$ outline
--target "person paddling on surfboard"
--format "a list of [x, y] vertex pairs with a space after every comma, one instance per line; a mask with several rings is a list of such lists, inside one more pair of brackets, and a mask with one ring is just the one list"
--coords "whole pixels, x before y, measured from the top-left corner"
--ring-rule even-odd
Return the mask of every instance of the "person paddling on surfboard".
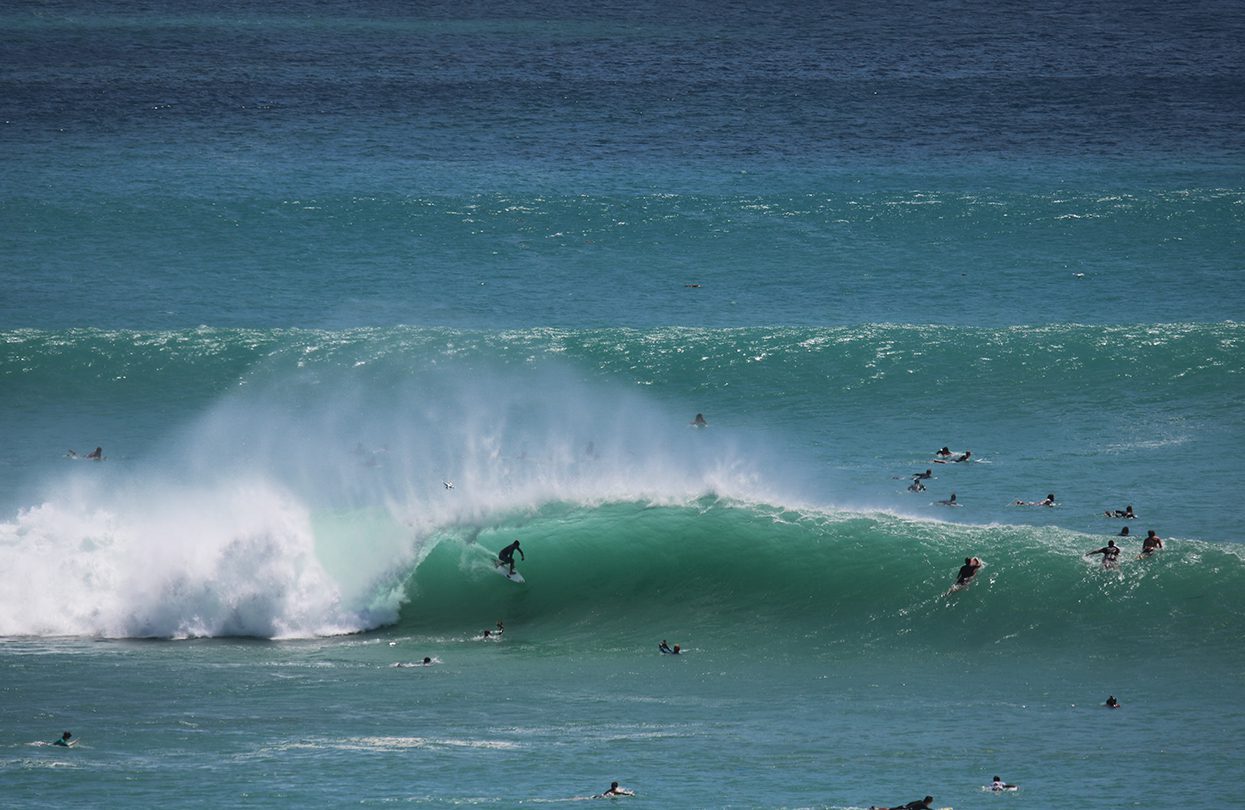
[[1156, 551], [1163, 549], [1163, 544], [1161, 538], [1159, 538], [1154, 530], [1148, 530], [1147, 536], [1143, 541], [1143, 545], [1141, 553], [1141, 557], [1147, 557]]
[[525, 556], [520, 546], [520, 541], [516, 540], [511, 544], [502, 549], [498, 554], [499, 565], [509, 565], [509, 575], [515, 574], [515, 564], [513, 558], [515, 552], [517, 551], [525, 562]]
[[71, 731], [65, 731], [59, 739], [55, 740], [52, 744], [56, 746], [67, 747], [71, 747], [76, 741], [71, 740], [72, 736]]
[[927, 795], [923, 800], [915, 800], [906, 804], [889, 808], [881, 808], [875, 807], [870, 810], [932, 810], [933, 806], [933, 797]]
[[620, 787], [619, 782], [615, 781], [611, 783], [610, 788], [598, 796], [598, 798], [626, 796], [635, 796], [634, 792], [625, 788]]
[[990, 789], [997, 792], [1017, 789], [1016, 785], [1006, 783], [997, 775], [995, 775], [992, 782]]
[[959, 570], [955, 584], [956, 587], [962, 587], [968, 584], [983, 565], [977, 557], [965, 558], [965, 563]]
[[1107, 546], [1088, 553], [1084, 556], [1092, 556], [1098, 554], [1103, 555], [1103, 567], [1113, 567], [1116, 563], [1121, 550], [1120, 547], [1115, 544], [1114, 540], [1108, 540]]

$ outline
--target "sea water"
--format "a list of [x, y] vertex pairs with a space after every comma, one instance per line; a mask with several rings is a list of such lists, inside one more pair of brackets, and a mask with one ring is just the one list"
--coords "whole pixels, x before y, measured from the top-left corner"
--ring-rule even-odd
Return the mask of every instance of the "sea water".
[[[1238, 467], [1244, 453], [1245, 14], [1237, 3], [660, 4], [316, 2], [150, 4], [76, 1], [10, 3], [0, 17], [0, 691], [0, 804], [7, 806], [544, 806], [593, 796], [619, 780], [637, 807], [866, 807], [934, 796], [937, 808], [1217, 806], [1234, 800], [1245, 759], [1245, 582]], [[493, 554], [518, 538], [523, 585], [494, 574]], [[947, 593], [965, 556], [986, 562], [970, 588]], [[1111, 539], [1125, 548], [1117, 569], [1086, 555]], [[1165, 540], [1159, 555], [1136, 559], [1147, 529]], [[1022, 790], [997, 796], [981, 790], [996, 773]], [[973, 453], [968, 463], [934, 463], [941, 446]], [[81, 743], [69, 750], [49, 745], [68, 728]], [[924, 492], [909, 492], [911, 474], [930, 469]], [[1130, 503], [1137, 520], [1103, 516]]]

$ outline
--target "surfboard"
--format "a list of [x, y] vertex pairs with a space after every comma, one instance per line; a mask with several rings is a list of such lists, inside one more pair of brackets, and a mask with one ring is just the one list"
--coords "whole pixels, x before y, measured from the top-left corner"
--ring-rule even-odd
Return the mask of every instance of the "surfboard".
[[495, 562], [493, 570], [498, 574], [508, 579], [513, 582], [524, 583], [525, 579], [517, 570], [513, 573], [510, 572], [508, 565], [501, 564], [500, 562]]

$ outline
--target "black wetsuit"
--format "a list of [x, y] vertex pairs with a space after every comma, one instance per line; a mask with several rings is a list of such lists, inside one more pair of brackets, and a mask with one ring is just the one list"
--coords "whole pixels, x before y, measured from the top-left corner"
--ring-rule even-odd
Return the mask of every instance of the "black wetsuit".
[[504, 565], [508, 565], [513, 573], [515, 564], [513, 558], [515, 551], [519, 552], [521, 558], [525, 560], [522, 550], [519, 546], [521, 541], [517, 541], [504, 548], [499, 552], [498, 557], [499, 561]]
[[976, 573], [980, 569], [980, 564], [966, 564], [961, 567], [956, 582], [957, 585], [967, 583]]
[[1120, 546], [1110, 545], [1090, 553], [1090, 555], [1097, 554], [1103, 554], [1104, 565], [1116, 562], [1121, 550]]

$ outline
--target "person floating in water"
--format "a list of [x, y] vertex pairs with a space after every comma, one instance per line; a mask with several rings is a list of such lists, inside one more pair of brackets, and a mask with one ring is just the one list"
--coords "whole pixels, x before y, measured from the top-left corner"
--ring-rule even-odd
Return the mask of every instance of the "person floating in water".
[[1103, 555], [1103, 567], [1113, 567], [1116, 563], [1121, 550], [1115, 543], [1114, 540], [1108, 540], [1107, 546], [1088, 553], [1084, 556], [1092, 556], [1098, 554]]
[[1018, 786], [1006, 783], [997, 775], [995, 775], [989, 788], [993, 791], [1002, 791], [1018, 789]]
[[84, 458], [98, 461], [103, 460], [102, 451], [102, 447], [98, 446], [94, 450]]
[[517, 550], [521, 557], [525, 562], [525, 556], [520, 547], [520, 541], [516, 540], [511, 544], [502, 549], [498, 554], [498, 559], [499, 565], [508, 565], [510, 575], [515, 574], [515, 564], [513, 557]]
[[707, 427], [708, 423], [702, 413], [697, 413], [691, 423], [693, 426], [700, 427]]
[[52, 745], [64, 747], [70, 747], [76, 744], [76, 740], [72, 740], [72, 735], [70, 731], [64, 731], [61, 737], [53, 742]]
[[1121, 705], [1115, 697], [1112, 695], [1107, 698], [1107, 699], [1104, 705], [1109, 708], [1116, 709], [1121, 707]]
[[1127, 520], [1135, 519], [1136, 516], [1133, 510], [1133, 506], [1130, 504], [1123, 510], [1108, 510], [1103, 513], [1106, 517], [1120, 518]]
[[911, 492], [917, 493], [925, 491], [926, 487], [923, 485], [919, 479], [914, 479], [907, 489]]
[[940, 504], [950, 506], [959, 506], [957, 499], [956, 493], [953, 492], [948, 499], [941, 499], [939, 502]]
[[1147, 536], [1143, 541], [1143, 545], [1141, 553], [1141, 557], [1147, 557], [1156, 551], [1163, 549], [1163, 544], [1161, 538], [1159, 538], [1154, 530], [1149, 530]]
[[905, 804], [889, 808], [875, 807], [870, 808], [870, 810], [932, 810], [933, 804], [933, 797], [928, 795], [923, 800], [915, 800]]
[[615, 781], [611, 783], [610, 788], [597, 796], [600, 798], [626, 796], [635, 796], [634, 792], [625, 788], [620, 787], [619, 782]]

